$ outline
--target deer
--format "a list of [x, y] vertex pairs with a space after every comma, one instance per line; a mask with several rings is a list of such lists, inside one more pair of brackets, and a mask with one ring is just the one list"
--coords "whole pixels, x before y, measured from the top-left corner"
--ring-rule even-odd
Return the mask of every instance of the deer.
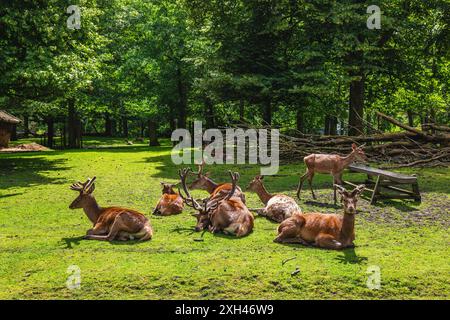
[[[297, 190], [297, 197], [300, 201], [300, 192], [301, 192], [304, 180], [307, 178], [313, 198], [315, 201], [316, 197], [312, 187], [312, 181], [315, 173], [327, 173], [333, 175], [333, 185], [343, 185], [342, 177], [343, 171], [350, 165], [357, 160], [364, 162], [367, 162], [367, 157], [362, 149], [363, 145], [358, 148], [354, 142], [352, 145], [352, 151], [347, 156], [341, 156], [334, 154], [311, 154], [303, 158], [307, 169], [306, 173], [302, 176], [300, 178]], [[334, 186], [334, 203], [336, 206], [336, 189]]]
[[364, 189], [364, 185], [357, 186], [353, 191], [349, 192], [339, 185], [334, 185], [342, 197], [344, 210], [344, 215], [315, 213], [295, 214], [281, 223], [278, 228], [278, 235], [273, 242], [284, 243], [299, 243], [305, 245], [312, 245], [318, 247], [328, 249], [341, 249], [354, 247], [355, 234], [354, 229], [357, 199]]
[[95, 188], [94, 182], [97, 178], [95, 177], [84, 182], [78, 182], [71, 185], [70, 189], [79, 193], [78, 197], [70, 204], [69, 209], [83, 209], [87, 217], [93, 224], [93, 228], [89, 229], [86, 234], [85, 239], [110, 241], [117, 240], [122, 241], [138, 239], [141, 241], [150, 240], [154, 234], [150, 222], [144, 215], [136, 210], [118, 207], [113, 207], [101, 208], [93, 195]]
[[[198, 167], [198, 170], [196, 174], [192, 172], [192, 174], [197, 176], [195, 180], [191, 184], [188, 189], [194, 190], [198, 189], [205, 190], [209, 193], [211, 197], [215, 197], [218, 194], [226, 194], [230, 191], [232, 187], [232, 183], [226, 183], [218, 184], [213, 181], [209, 176], [209, 172], [203, 175], [203, 170], [205, 164], [204, 160]], [[241, 198], [242, 201], [245, 205], [246, 201], [245, 196], [240, 187], [237, 186], [234, 196]]]
[[222, 232], [229, 235], [233, 235], [237, 237], [242, 237], [247, 235], [253, 230], [254, 222], [254, 218], [246, 206], [242, 201], [241, 198], [234, 195], [237, 188], [237, 182], [240, 174], [229, 172], [232, 182], [232, 188], [225, 194], [224, 192], [216, 194], [215, 196], [204, 199], [201, 205], [190, 195], [186, 182], [186, 177], [192, 169], [188, 168], [179, 171], [181, 183], [185, 196], [180, 190], [179, 192], [187, 205], [198, 211], [193, 216], [198, 220], [194, 231], [208, 230], [213, 233]]
[[165, 216], [181, 213], [184, 207], [184, 202], [180, 195], [172, 189], [178, 184], [173, 184], [161, 182], [162, 188], [162, 195], [158, 203], [153, 212], [154, 215], [158, 215]]
[[250, 183], [247, 189], [256, 193], [265, 206], [262, 210], [257, 210], [258, 214], [276, 222], [281, 222], [290, 217], [297, 212], [301, 212], [301, 210], [294, 199], [286, 195], [280, 194], [270, 194], [266, 189], [263, 182], [264, 176], [258, 174]]

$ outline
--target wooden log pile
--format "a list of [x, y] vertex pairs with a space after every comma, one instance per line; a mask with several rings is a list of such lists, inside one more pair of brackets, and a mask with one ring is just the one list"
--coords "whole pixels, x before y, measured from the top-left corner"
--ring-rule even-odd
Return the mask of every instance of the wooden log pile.
[[378, 116], [404, 130], [403, 131], [391, 133], [380, 133], [362, 136], [322, 136], [304, 135], [299, 137], [295, 137], [284, 135], [280, 136], [280, 159], [287, 161], [297, 161], [301, 159], [305, 156], [312, 153], [333, 153], [341, 155], [345, 155], [350, 152], [352, 143], [359, 145], [364, 145], [364, 150], [371, 162], [383, 163], [383, 168], [390, 168], [434, 166], [450, 166], [450, 127], [431, 124], [423, 125], [421, 130], [406, 125], [393, 118], [382, 113], [378, 112]]

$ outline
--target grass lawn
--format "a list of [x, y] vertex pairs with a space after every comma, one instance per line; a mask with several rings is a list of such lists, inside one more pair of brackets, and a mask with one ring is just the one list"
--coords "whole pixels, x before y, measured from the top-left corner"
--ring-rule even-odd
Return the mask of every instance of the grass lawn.
[[[82, 210], [69, 211], [68, 206], [77, 194], [68, 188], [75, 181], [97, 176], [95, 195], [101, 206], [117, 205], [127, 206], [140, 210], [149, 216], [160, 195], [160, 180], [176, 182], [178, 168], [172, 164], [169, 145], [155, 148], [143, 145], [119, 146], [123, 141], [113, 140], [114, 146], [96, 149], [31, 153], [0, 154], [0, 299], [281, 299], [450, 299], [450, 250], [448, 234], [450, 203], [450, 169], [442, 168], [401, 170], [418, 173], [423, 200], [421, 205], [406, 201], [393, 201], [371, 206], [364, 199], [359, 202], [360, 213], [356, 220], [356, 248], [342, 251], [332, 251], [294, 245], [282, 245], [271, 242], [276, 235], [277, 224], [256, 217], [254, 232], [245, 238], [237, 239], [227, 236], [193, 232], [195, 221], [189, 209], [177, 216], [151, 218], [155, 237], [149, 242], [113, 243], [83, 240], [82, 236], [91, 226]], [[305, 187], [300, 205], [303, 211], [342, 212], [332, 206], [331, 176], [317, 175], [314, 182], [319, 198], [318, 202], [312, 202], [310, 192]], [[267, 177], [265, 182], [269, 191], [286, 193], [294, 197], [299, 174], [305, 171], [300, 160], [298, 164], [282, 166], [279, 173], [287, 176]], [[81, 269], [81, 289], [69, 290], [66, 286], [67, 268], [75, 264]], [[369, 289], [366, 284], [369, 266], [379, 266], [381, 273], [381, 289]], [[256, 165], [233, 167], [241, 173], [240, 185], [244, 187], [259, 170]], [[210, 166], [206, 168], [217, 181], [228, 180], [228, 166]], [[248, 207], [262, 207], [256, 195], [247, 193]], [[109, 142], [105, 140], [85, 139], [85, 145], [100, 145]], [[207, 192], [195, 191], [194, 196], [205, 196]], [[295, 275], [290, 274], [298, 267], [301, 271]]]

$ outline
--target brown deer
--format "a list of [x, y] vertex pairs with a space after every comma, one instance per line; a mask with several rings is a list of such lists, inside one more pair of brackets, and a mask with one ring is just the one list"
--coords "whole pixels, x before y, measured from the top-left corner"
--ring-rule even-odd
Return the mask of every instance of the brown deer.
[[287, 218], [291, 217], [293, 213], [297, 212], [301, 212], [301, 210], [294, 199], [288, 196], [281, 194], [270, 194], [266, 189], [264, 185], [263, 180], [264, 176], [258, 175], [251, 181], [248, 187], [248, 190], [256, 192], [256, 193], [265, 206], [262, 210], [257, 210], [258, 214], [259, 214], [277, 222], [282, 222]]
[[273, 241], [283, 243], [299, 243], [307, 245], [312, 244], [315, 246], [328, 249], [341, 249], [354, 246], [353, 242], [355, 238], [354, 227], [357, 199], [366, 186], [362, 185], [358, 186], [351, 192], [346, 191], [342, 186], [336, 185], [335, 187], [342, 196], [344, 207], [344, 215], [315, 213], [295, 214], [281, 223], [278, 229], [278, 237]]
[[213, 197], [209, 197], [203, 201], [202, 205], [197, 202], [190, 194], [186, 184], [186, 176], [190, 173], [190, 168], [179, 171], [182, 186], [186, 197], [181, 194], [186, 204], [194, 209], [198, 212], [192, 215], [197, 218], [196, 232], [207, 229], [212, 232], [221, 232], [239, 237], [245, 236], [253, 230], [254, 218], [246, 206], [239, 197], [233, 196], [237, 188], [237, 182], [239, 178], [239, 173], [230, 173], [232, 184], [232, 188], [227, 194], [221, 193], [217, 194]]
[[[312, 181], [315, 173], [325, 173], [333, 175], [333, 184], [341, 185], [343, 184], [342, 177], [343, 171], [350, 165], [357, 160], [364, 162], [366, 162], [367, 158], [362, 148], [364, 146], [357, 147], [354, 142], [352, 145], [352, 152], [346, 156], [341, 156], [333, 154], [311, 154], [305, 157], [304, 158], [304, 162], [307, 168], [306, 172], [300, 179], [297, 190], [297, 196], [300, 200], [300, 193], [302, 189], [303, 183], [307, 177], [313, 198], [316, 199], [312, 186]], [[336, 189], [334, 186], [334, 202], [336, 205]]]
[[155, 209], [154, 208], [153, 214], [158, 215], [166, 216], [174, 214], [178, 214], [181, 213], [184, 207], [184, 202], [180, 195], [173, 190], [176, 184], [172, 184], [161, 182], [162, 188], [162, 195]]
[[111, 240], [119, 240], [123, 241], [137, 239], [141, 241], [152, 239], [153, 231], [149, 221], [142, 213], [131, 209], [116, 207], [101, 208], [92, 194], [95, 189], [94, 182], [96, 178], [88, 179], [85, 183], [78, 182], [72, 185], [70, 189], [79, 192], [79, 196], [72, 202], [69, 208], [74, 209], [82, 208], [89, 219], [93, 224], [93, 228], [88, 230], [85, 239], [113, 241]]
[[[222, 196], [226, 195], [232, 189], [232, 184], [230, 183], [216, 184], [213, 180], [209, 178], [209, 173], [203, 174], [203, 170], [205, 162], [202, 162], [202, 164], [198, 165], [198, 171], [196, 174], [192, 173], [198, 177], [193, 181], [189, 187], [189, 189], [194, 190], [198, 189], [202, 190], [206, 190], [210, 195], [210, 197], [214, 197], [218, 194], [222, 194]], [[245, 195], [244, 194], [239, 186], [237, 186], [234, 196], [241, 198], [242, 202], [246, 203]]]

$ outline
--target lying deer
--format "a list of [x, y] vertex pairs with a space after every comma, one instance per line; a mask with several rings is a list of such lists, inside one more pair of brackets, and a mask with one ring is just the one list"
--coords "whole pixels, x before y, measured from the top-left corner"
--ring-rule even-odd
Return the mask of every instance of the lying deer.
[[342, 186], [336, 185], [335, 187], [342, 196], [344, 207], [344, 216], [333, 214], [312, 213], [302, 214], [295, 214], [281, 223], [278, 229], [278, 237], [273, 241], [283, 243], [299, 243], [307, 245], [312, 244], [315, 246], [328, 249], [341, 249], [354, 246], [353, 242], [355, 238], [354, 227], [357, 199], [366, 186], [362, 185], [358, 186], [351, 192], [346, 191]]
[[248, 189], [255, 192], [266, 207], [262, 210], [258, 210], [258, 214], [259, 214], [277, 222], [282, 222], [287, 218], [291, 217], [293, 213], [297, 212], [301, 212], [301, 210], [295, 201], [295, 200], [288, 196], [281, 194], [270, 194], [266, 189], [263, 183], [264, 176], [258, 175], [249, 183]]
[[163, 187], [162, 191], [162, 195], [155, 209], [154, 208], [153, 214], [158, 215], [166, 216], [174, 214], [178, 214], [181, 213], [184, 207], [184, 202], [180, 195], [173, 190], [173, 189], [176, 184], [172, 184], [161, 182], [162, 187]]
[[119, 240], [123, 241], [128, 240], [138, 239], [142, 241], [152, 239], [153, 231], [149, 221], [142, 213], [131, 209], [116, 207], [101, 208], [92, 194], [95, 189], [94, 182], [96, 178], [89, 179], [84, 183], [79, 182], [72, 185], [70, 190], [78, 191], [79, 195], [68, 208], [73, 209], [83, 208], [86, 215], [93, 224], [93, 228], [87, 231], [85, 239], [102, 240]]
[[212, 232], [221, 232], [239, 237], [245, 236], [252, 231], [254, 223], [254, 217], [240, 198], [233, 195], [237, 189], [237, 182], [239, 178], [239, 173], [230, 173], [232, 184], [231, 190], [226, 194], [222, 193], [216, 194], [216, 196], [205, 199], [201, 205], [191, 196], [186, 185], [186, 177], [189, 173], [191, 169], [185, 169], [179, 171], [182, 186], [185, 194], [185, 197], [180, 193], [187, 205], [193, 208], [198, 212], [192, 215], [197, 218], [197, 224], [195, 228], [196, 231], [206, 230], [207, 229]]
[[[192, 190], [200, 189], [201, 190], [206, 190], [210, 195], [210, 197], [214, 197], [218, 194], [226, 195], [232, 188], [232, 184], [230, 183], [217, 184], [213, 180], [209, 178], [209, 173], [203, 174], [204, 162], [202, 164], [198, 166], [198, 171], [195, 175], [198, 177], [191, 183], [192, 184], [188, 187]], [[237, 186], [236, 191], [234, 196], [240, 198], [244, 204], [246, 201], [244, 194], [239, 186]]]
[[[355, 143], [352, 144], [352, 152], [346, 156], [341, 156], [333, 154], [311, 154], [305, 157], [304, 158], [304, 162], [307, 168], [306, 172], [300, 179], [297, 191], [297, 196], [300, 200], [300, 193], [302, 189], [303, 183], [307, 177], [313, 198], [316, 199], [312, 186], [312, 181], [315, 173], [327, 173], [333, 175], [333, 184], [341, 185], [343, 184], [342, 177], [343, 171], [350, 165], [357, 160], [364, 162], [366, 162], [367, 158], [362, 148], [364, 146], [357, 147]], [[334, 188], [334, 202], [336, 205], [336, 188]]]

